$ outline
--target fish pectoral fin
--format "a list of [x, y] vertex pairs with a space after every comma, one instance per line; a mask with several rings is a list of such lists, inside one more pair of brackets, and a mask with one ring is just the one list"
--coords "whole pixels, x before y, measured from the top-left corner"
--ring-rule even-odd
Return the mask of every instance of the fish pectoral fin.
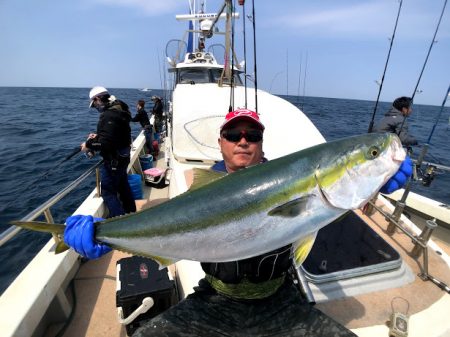
[[268, 216], [277, 216], [286, 217], [290, 218], [295, 217], [302, 213], [306, 208], [308, 202], [311, 197], [314, 197], [314, 195], [306, 195], [288, 202], [276, 207], [268, 212]]
[[157, 262], [159, 266], [159, 270], [163, 269], [167, 267], [172, 264], [176, 263], [178, 260], [171, 259], [158, 256], [149, 256], [149, 257]]
[[316, 238], [317, 234], [317, 232], [315, 232], [297, 241], [293, 244], [293, 250], [294, 254], [293, 258], [296, 269], [297, 268], [305, 261], [311, 250]]
[[221, 178], [227, 174], [223, 172], [212, 171], [214, 170], [206, 169], [194, 168], [193, 171], [194, 175], [194, 179], [192, 184], [189, 190], [193, 190], [201, 187]]

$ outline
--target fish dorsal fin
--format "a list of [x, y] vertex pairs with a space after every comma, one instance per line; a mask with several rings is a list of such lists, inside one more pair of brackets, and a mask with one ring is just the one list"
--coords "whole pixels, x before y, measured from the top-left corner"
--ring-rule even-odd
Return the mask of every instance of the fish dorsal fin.
[[306, 259], [309, 254], [314, 243], [317, 235], [317, 231], [297, 241], [293, 244], [293, 250], [294, 254], [293, 258], [295, 266], [298, 268]]
[[214, 181], [221, 178], [227, 174], [227, 173], [223, 172], [219, 172], [208, 169], [193, 168], [194, 177], [193, 182], [189, 190], [192, 190], [197, 189]]
[[314, 197], [314, 195], [307, 195], [290, 201], [286, 203], [276, 207], [269, 211], [268, 215], [272, 216], [289, 217], [287, 218], [295, 217], [302, 213], [306, 208], [308, 202], [311, 197]]

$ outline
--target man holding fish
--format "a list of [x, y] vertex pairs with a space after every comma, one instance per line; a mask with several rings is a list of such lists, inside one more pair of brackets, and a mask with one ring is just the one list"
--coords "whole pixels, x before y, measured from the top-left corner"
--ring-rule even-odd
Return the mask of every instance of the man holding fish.
[[[385, 135], [379, 143], [368, 142], [367, 148], [354, 149], [343, 169], [327, 168], [323, 158], [307, 160], [298, 171], [288, 171], [294, 160], [291, 155], [263, 164], [266, 169], [261, 175], [267, 179], [256, 186], [252, 183], [236, 197], [251, 205], [246, 208], [233, 209], [237, 219], [226, 220], [226, 224], [236, 223], [235, 228], [246, 226], [257, 231], [262, 227], [280, 225], [289, 233], [282, 235], [271, 247], [272, 237], [279, 235], [275, 227], [259, 238], [264, 243], [258, 246], [246, 241], [241, 246], [238, 242], [243, 235], [239, 233], [237, 238], [226, 238], [237, 243], [230, 245], [231, 256], [213, 248], [215, 241], [204, 255], [184, 257], [200, 261], [206, 276], [200, 282], [194, 293], [168, 310], [148, 321], [135, 332], [132, 336], [238, 336], [272, 335], [289, 336], [354, 336], [354, 334], [303, 300], [288, 271], [293, 262], [298, 265], [304, 261], [314, 241], [317, 230], [341, 215], [347, 210], [361, 207], [381, 189], [388, 193], [403, 186], [412, 172], [410, 159], [402, 152], [400, 143], [395, 135]], [[227, 114], [221, 127], [218, 141], [224, 160], [212, 166], [213, 171], [227, 173], [240, 172], [242, 184], [259, 173], [251, 167], [264, 162], [263, 141], [264, 126], [255, 112], [245, 109], [238, 109]], [[97, 258], [110, 251], [109, 244], [115, 248], [120, 244], [101, 239], [101, 233], [96, 234], [98, 241], [94, 241], [94, 218], [78, 215], [67, 218], [64, 236], [65, 242], [79, 253], [89, 258]], [[293, 218], [301, 222], [302, 212], [319, 213], [326, 209], [322, 226], [314, 219], [307, 218], [303, 234], [291, 227]], [[311, 158], [318, 152], [323, 151], [321, 156], [332, 161], [335, 152], [344, 152], [334, 148], [328, 150], [326, 143], [317, 147], [318, 151], [311, 151]], [[276, 161], [285, 168], [285, 177], [271, 179], [270, 173], [276, 169]], [[312, 168], [313, 172], [298, 181], [289, 181], [289, 177]], [[359, 171], [370, 160], [382, 160], [368, 167], [366, 178]], [[166, 256], [165, 264], [176, 261], [182, 256]], [[266, 191], [253, 191], [257, 189], [264, 190], [264, 185], [276, 185], [285, 178], [275, 190], [268, 186]], [[356, 189], [350, 182], [360, 177]], [[242, 171], [249, 171], [254, 170], [254, 174], [243, 176]], [[262, 194], [261, 199], [251, 199], [253, 194]], [[375, 167], [379, 170], [385, 170], [386, 174], [374, 173]], [[367, 182], [377, 180], [369, 190]], [[226, 185], [234, 184], [232, 180], [227, 178]], [[349, 186], [360, 191], [354, 194]], [[368, 135], [371, 142], [375, 135]], [[265, 246], [270, 252], [263, 251]], [[253, 210], [256, 214], [248, 215]], [[390, 150], [390, 154], [382, 158]], [[218, 213], [218, 217], [226, 216]]]

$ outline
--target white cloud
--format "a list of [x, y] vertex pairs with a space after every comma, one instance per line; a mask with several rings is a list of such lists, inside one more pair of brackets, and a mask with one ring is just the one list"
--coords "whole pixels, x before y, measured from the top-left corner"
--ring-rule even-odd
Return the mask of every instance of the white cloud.
[[[391, 37], [399, 7], [399, 3], [395, 1], [372, 1], [343, 7], [341, 2], [334, 4], [339, 7], [323, 9], [325, 8], [316, 2], [312, 3], [312, 7], [305, 8], [306, 6], [297, 7], [290, 11], [290, 14], [285, 15], [281, 15], [272, 19], [271, 22], [279, 26], [294, 30], [296, 34], [345, 38], [366, 38]], [[437, 21], [439, 12], [439, 8], [422, 8], [416, 3], [414, 7], [403, 4], [398, 25], [398, 29], [402, 31], [403, 37], [414, 38], [425, 38], [430, 36], [430, 30], [435, 28]]]
[[175, 8], [176, 9], [183, 8], [182, 3], [187, 8], [186, 3], [180, 1], [174, 0], [163, 0], [165, 1], [157, 0], [95, 0], [95, 2], [105, 5], [113, 7], [127, 7], [132, 9], [136, 9], [143, 12], [145, 15], [154, 16], [158, 16], [169, 12], [173, 12]]

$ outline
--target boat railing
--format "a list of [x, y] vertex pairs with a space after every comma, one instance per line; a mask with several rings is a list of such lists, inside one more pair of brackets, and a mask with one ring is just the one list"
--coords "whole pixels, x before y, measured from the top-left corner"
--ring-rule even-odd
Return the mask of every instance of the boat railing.
[[[416, 259], [419, 264], [421, 271], [418, 276], [424, 281], [430, 281], [446, 292], [450, 293], [450, 287], [442, 281], [431, 275], [429, 271], [428, 240], [430, 240], [432, 232], [437, 226], [435, 219], [427, 221], [425, 226], [419, 235], [414, 234], [400, 223], [400, 218], [401, 214], [396, 214], [397, 208], [390, 214], [376, 204], [377, 196], [368, 202], [370, 206], [365, 209], [365, 214], [370, 215], [373, 208], [383, 215], [388, 223], [388, 227], [386, 229], [386, 233], [391, 236], [396, 232], [396, 229], [398, 229], [410, 238], [414, 244], [412, 251], [408, 253], [412, 258]], [[422, 254], [423, 261], [421, 265], [418, 260]]]
[[[58, 202], [72, 191], [89, 176], [95, 171], [96, 173], [96, 185], [97, 195], [100, 196], [100, 190], [99, 167], [103, 161], [101, 160], [87, 170], [81, 175], [70, 183], [60, 191], [52, 197], [33, 210], [21, 219], [20, 221], [30, 221], [35, 220], [43, 213], [48, 223], [54, 223], [50, 208]], [[20, 232], [21, 228], [16, 226], [12, 226], [0, 234], [0, 247], [11, 239]]]

